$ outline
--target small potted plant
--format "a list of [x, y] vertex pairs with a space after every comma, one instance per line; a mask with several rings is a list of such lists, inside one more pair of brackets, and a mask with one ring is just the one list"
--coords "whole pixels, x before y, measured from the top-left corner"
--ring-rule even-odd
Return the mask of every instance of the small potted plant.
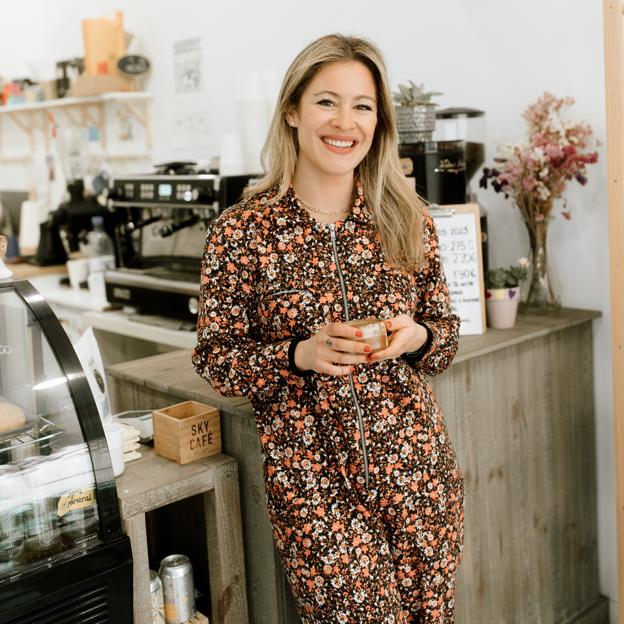
[[529, 262], [526, 258], [520, 258], [515, 265], [505, 268], [497, 268], [488, 270], [485, 279], [485, 289], [487, 317], [489, 326], [498, 329], [506, 329], [514, 326], [516, 319], [518, 306], [520, 299], [520, 284], [527, 278]]
[[435, 91], [425, 91], [423, 84], [417, 85], [409, 79], [409, 85], [399, 84], [399, 91], [392, 94], [395, 105], [399, 143], [413, 143], [432, 140], [436, 117], [435, 112], [436, 103], [432, 101], [432, 97], [443, 94]]

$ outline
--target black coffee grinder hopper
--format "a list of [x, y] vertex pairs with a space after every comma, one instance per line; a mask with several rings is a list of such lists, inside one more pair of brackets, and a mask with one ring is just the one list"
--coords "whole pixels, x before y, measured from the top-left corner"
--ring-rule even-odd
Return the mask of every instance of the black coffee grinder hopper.
[[64, 264], [68, 258], [61, 236], [61, 229], [64, 233], [66, 241], [70, 252], [79, 251], [79, 243], [81, 235], [92, 228], [91, 221], [92, 216], [101, 216], [105, 217], [109, 216], [106, 209], [98, 202], [95, 196], [85, 196], [83, 179], [77, 179], [68, 183], [67, 188], [69, 195], [69, 200], [59, 205], [58, 209], [50, 213], [47, 220], [40, 224], [40, 239], [35, 258], [36, 264], [44, 266]]

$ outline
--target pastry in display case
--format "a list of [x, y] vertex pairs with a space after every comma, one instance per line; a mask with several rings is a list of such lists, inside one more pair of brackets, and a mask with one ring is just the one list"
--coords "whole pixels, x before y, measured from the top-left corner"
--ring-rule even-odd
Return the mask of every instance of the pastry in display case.
[[26, 281], [0, 281], [0, 605], [0, 624], [45, 624], [91, 622], [131, 623], [132, 619], [132, 560], [129, 539], [123, 534], [112, 467], [100, 418], [89, 385], [72, 346], [62, 327], [40, 294]]

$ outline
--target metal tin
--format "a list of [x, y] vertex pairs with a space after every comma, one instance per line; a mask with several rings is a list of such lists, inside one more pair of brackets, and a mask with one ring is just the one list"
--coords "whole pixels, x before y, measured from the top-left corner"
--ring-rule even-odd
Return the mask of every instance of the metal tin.
[[163, 586], [160, 578], [155, 570], [150, 570], [150, 583], [151, 605], [151, 624], [166, 624], [164, 609]]
[[165, 620], [166, 624], [183, 624], [192, 618], [195, 614], [194, 586], [193, 581], [192, 566], [187, 556], [176, 554], [164, 558], [161, 562], [159, 573], [163, 586]]

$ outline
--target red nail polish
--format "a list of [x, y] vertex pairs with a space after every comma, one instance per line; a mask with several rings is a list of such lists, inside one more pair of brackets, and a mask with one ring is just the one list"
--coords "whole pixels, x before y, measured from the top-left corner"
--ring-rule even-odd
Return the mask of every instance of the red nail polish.
[[356, 330], [355, 334], [357, 338], [358, 337], [362, 337], [363, 336], [363, 332], [360, 330]]
[[367, 345], [363, 347], [364, 352], [366, 353], [370, 353], [372, 350], [372, 348], [368, 345]]

